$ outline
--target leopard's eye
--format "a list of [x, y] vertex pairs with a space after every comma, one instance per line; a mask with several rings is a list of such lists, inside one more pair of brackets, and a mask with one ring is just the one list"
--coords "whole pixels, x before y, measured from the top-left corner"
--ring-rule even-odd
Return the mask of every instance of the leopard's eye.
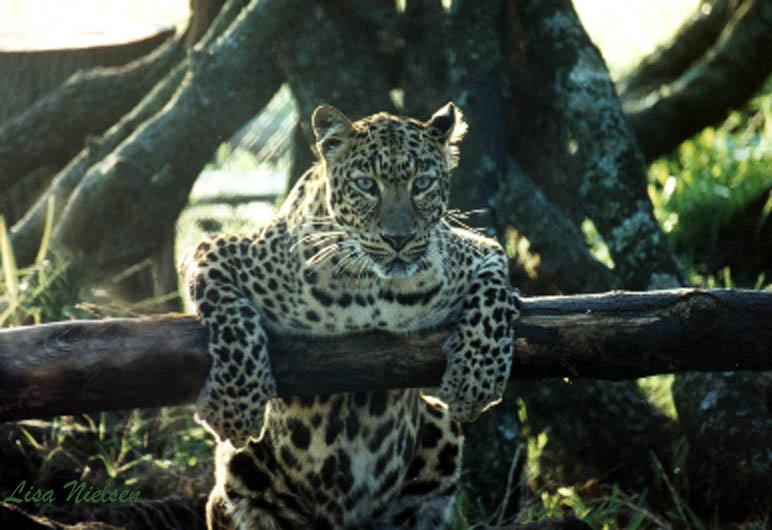
[[365, 193], [373, 195], [377, 193], [378, 188], [376, 183], [374, 179], [366, 177], [362, 177], [354, 179], [354, 184], [356, 188]]
[[413, 189], [414, 193], [419, 193], [427, 190], [434, 183], [434, 179], [427, 177], [419, 177], [414, 180], [413, 185]]

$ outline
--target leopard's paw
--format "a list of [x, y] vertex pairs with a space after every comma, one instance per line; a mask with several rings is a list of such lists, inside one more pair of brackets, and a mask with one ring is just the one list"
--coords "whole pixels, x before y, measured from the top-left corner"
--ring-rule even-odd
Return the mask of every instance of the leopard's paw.
[[222, 385], [218, 385], [217, 381], [210, 378], [199, 395], [196, 405], [195, 420], [201, 424], [216, 436], [219, 441], [230, 440], [235, 447], [240, 447], [246, 445], [250, 438], [260, 440], [264, 434], [267, 415], [270, 407], [270, 399], [276, 395], [274, 380], [257, 383], [248, 383], [235, 388]]
[[500, 402], [510, 373], [512, 361], [512, 323], [487, 308], [482, 314], [467, 315], [454, 332], [446, 341], [443, 347], [448, 356], [446, 370], [443, 377], [438, 397], [448, 404], [451, 415], [454, 419], [464, 422], [474, 421], [482, 411]]

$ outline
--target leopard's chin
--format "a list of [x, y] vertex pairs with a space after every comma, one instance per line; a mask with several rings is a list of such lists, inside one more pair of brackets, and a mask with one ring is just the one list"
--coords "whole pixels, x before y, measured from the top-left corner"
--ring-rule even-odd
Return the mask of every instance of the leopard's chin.
[[374, 261], [373, 270], [378, 277], [385, 279], [407, 278], [416, 273], [419, 269], [419, 260], [408, 262], [399, 257], [395, 257], [389, 261], [383, 262]]

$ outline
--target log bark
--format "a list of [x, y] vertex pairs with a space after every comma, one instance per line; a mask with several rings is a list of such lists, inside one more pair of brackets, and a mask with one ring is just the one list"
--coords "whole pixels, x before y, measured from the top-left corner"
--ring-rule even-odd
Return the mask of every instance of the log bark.
[[[690, 371], [772, 370], [772, 292], [690, 289], [642, 293], [618, 292], [567, 297], [539, 297], [522, 299], [522, 317], [516, 322], [516, 356], [512, 379], [570, 378], [629, 379], [653, 374]], [[209, 362], [206, 333], [193, 317], [176, 315], [153, 318], [65, 322], [0, 330], [0, 421], [102, 410], [181, 404], [194, 400], [205, 378]], [[271, 357], [280, 397], [299, 395], [438, 385], [446, 361], [440, 346], [453, 328], [449, 327], [406, 335], [372, 332], [336, 337], [271, 336]]]

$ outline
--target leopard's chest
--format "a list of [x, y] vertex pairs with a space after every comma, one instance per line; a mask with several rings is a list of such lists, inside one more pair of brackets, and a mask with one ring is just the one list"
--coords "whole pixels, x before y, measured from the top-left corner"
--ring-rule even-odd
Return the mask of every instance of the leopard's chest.
[[284, 467], [290, 479], [313, 486], [305, 501], [311, 506], [339, 507], [348, 524], [365, 521], [377, 510], [392, 500], [404, 480], [405, 469], [414, 452], [419, 423], [418, 402], [420, 398], [417, 390], [398, 390], [369, 393], [351, 393], [286, 400], [274, 399], [268, 430], [277, 459]]
[[334, 289], [317, 286], [305, 286], [306, 314], [311, 333], [320, 334], [338, 334], [373, 329], [379, 329], [398, 332], [404, 332], [438, 325], [449, 318], [454, 308], [450, 302], [442, 282], [436, 282], [414, 290], [404, 291], [392, 289], [387, 286], [352, 292], [344, 288]]
[[439, 325], [453, 318], [458, 311], [465, 287], [463, 276], [450, 276], [441, 262], [411, 278], [399, 280], [377, 280], [366, 283], [351, 283], [320, 274], [306, 274], [301, 270], [296, 276], [292, 289], [275, 293], [276, 300], [266, 296], [255, 301], [266, 318], [266, 327], [275, 332], [296, 333], [320, 335], [336, 335], [373, 329], [400, 332], [412, 331]]

